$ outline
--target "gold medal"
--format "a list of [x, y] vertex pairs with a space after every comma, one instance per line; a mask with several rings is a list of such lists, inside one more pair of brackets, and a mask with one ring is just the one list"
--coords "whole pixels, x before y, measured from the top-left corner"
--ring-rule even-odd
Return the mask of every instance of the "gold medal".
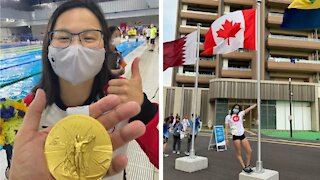
[[106, 130], [96, 119], [83, 115], [72, 115], [64, 118], [54, 125], [47, 138], [45, 144], [45, 154], [49, 170], [55, 179], [78, 179], [83, 180], [88, 179], [100, 179], [104, 177], [110, 166], [112, 158], [112, 145], [111, 140]]

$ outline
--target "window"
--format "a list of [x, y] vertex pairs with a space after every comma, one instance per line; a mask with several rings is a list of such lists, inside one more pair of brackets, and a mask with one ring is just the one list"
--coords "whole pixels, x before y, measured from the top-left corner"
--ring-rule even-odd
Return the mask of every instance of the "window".
[[247, 69], [251, 69], [251, 63], [248, 61], [237, 61], [229, 60], [228, 63], [228, 68], [234, 68]]
[[205, 12], [214, 13], [218, 13], [218, 7], [211, 7], [205, 6], [207, 7], [196, 5], [188, 5], [188, 9], [186, 10], [197, 11]]

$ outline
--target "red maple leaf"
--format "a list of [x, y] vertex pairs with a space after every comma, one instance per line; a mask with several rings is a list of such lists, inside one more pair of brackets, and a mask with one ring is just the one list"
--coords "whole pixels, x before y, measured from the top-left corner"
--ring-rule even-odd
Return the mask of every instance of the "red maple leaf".
[[225, 22], [219, 30], [217, 31], [218, 37], [224, 38], [225, 39], [223, 40], [228, 39], [228, 45], [230, 45], [230, 38], [235, 38], [235, 36], [241, 28], [240, 27], [240, 23], [235, 23], [234, 25], [232, 21], [230, 21], [226, 20]]

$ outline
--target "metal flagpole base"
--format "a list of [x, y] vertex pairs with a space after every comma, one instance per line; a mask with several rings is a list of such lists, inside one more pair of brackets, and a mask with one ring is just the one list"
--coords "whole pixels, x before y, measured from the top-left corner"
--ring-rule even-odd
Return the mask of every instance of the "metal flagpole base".
[[208, 159], [207, 157], [195, 156], [187, 156], [185, 157], [177, 158], [175, 161], [175, 169], [186, 172], [190, 173], [194, 172], [208, 168]]
[[239, 175], [239, 180], [279, 180], [279, 172], [272, 170], [267, 169], [263, 169], [263, 172], [259, 173], [258, 174], [256, 168], [253, 168], [254, 171], [251, 173], [241, 172]]
[[263, 162], [261, 161], [256, 161], [256, 167], [255, 172], [258, 173], [263, 173]]
[[241, 172], [239, 175], [239, 180], [279, 180], [279, 172], [273, 170], [265, 169], [263, 167], [263, 162], [261, 161], [257, 161], [256, 163], [256, 167], [252, 168], [253, 170], [253, 172], [251, 173]]
[[195, 151], [196, 150], [192, 149], [190, 151], [190, 156], [188, 157], [194, 157], [195, 155]]

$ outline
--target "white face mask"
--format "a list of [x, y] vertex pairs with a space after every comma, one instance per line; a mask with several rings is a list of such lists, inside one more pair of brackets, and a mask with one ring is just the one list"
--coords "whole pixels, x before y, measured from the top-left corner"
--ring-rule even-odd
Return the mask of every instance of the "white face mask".
[[238, 114], [239, 113], [239, 109], [233, 109], [233, 113]]
[[72, 45], [68, 47], [63, 49], [54, 47], [50, 45], [48, 51], [48, 58], [55, 73], [61, 78], [69, 82], [73, 85], [77, 85], [87, 80], [94, 78], [98, 74], [102, 67], [103, 63], [105, 59], [105, 48], [97, 49], [92, 49], [84, 47], [78, 44], [76, 45]]
[[117, 37], [113, 39], [112, 44], [114, 46], [119, 46], [117, 45], [121, 44], [121, 38], [119, 37]]

